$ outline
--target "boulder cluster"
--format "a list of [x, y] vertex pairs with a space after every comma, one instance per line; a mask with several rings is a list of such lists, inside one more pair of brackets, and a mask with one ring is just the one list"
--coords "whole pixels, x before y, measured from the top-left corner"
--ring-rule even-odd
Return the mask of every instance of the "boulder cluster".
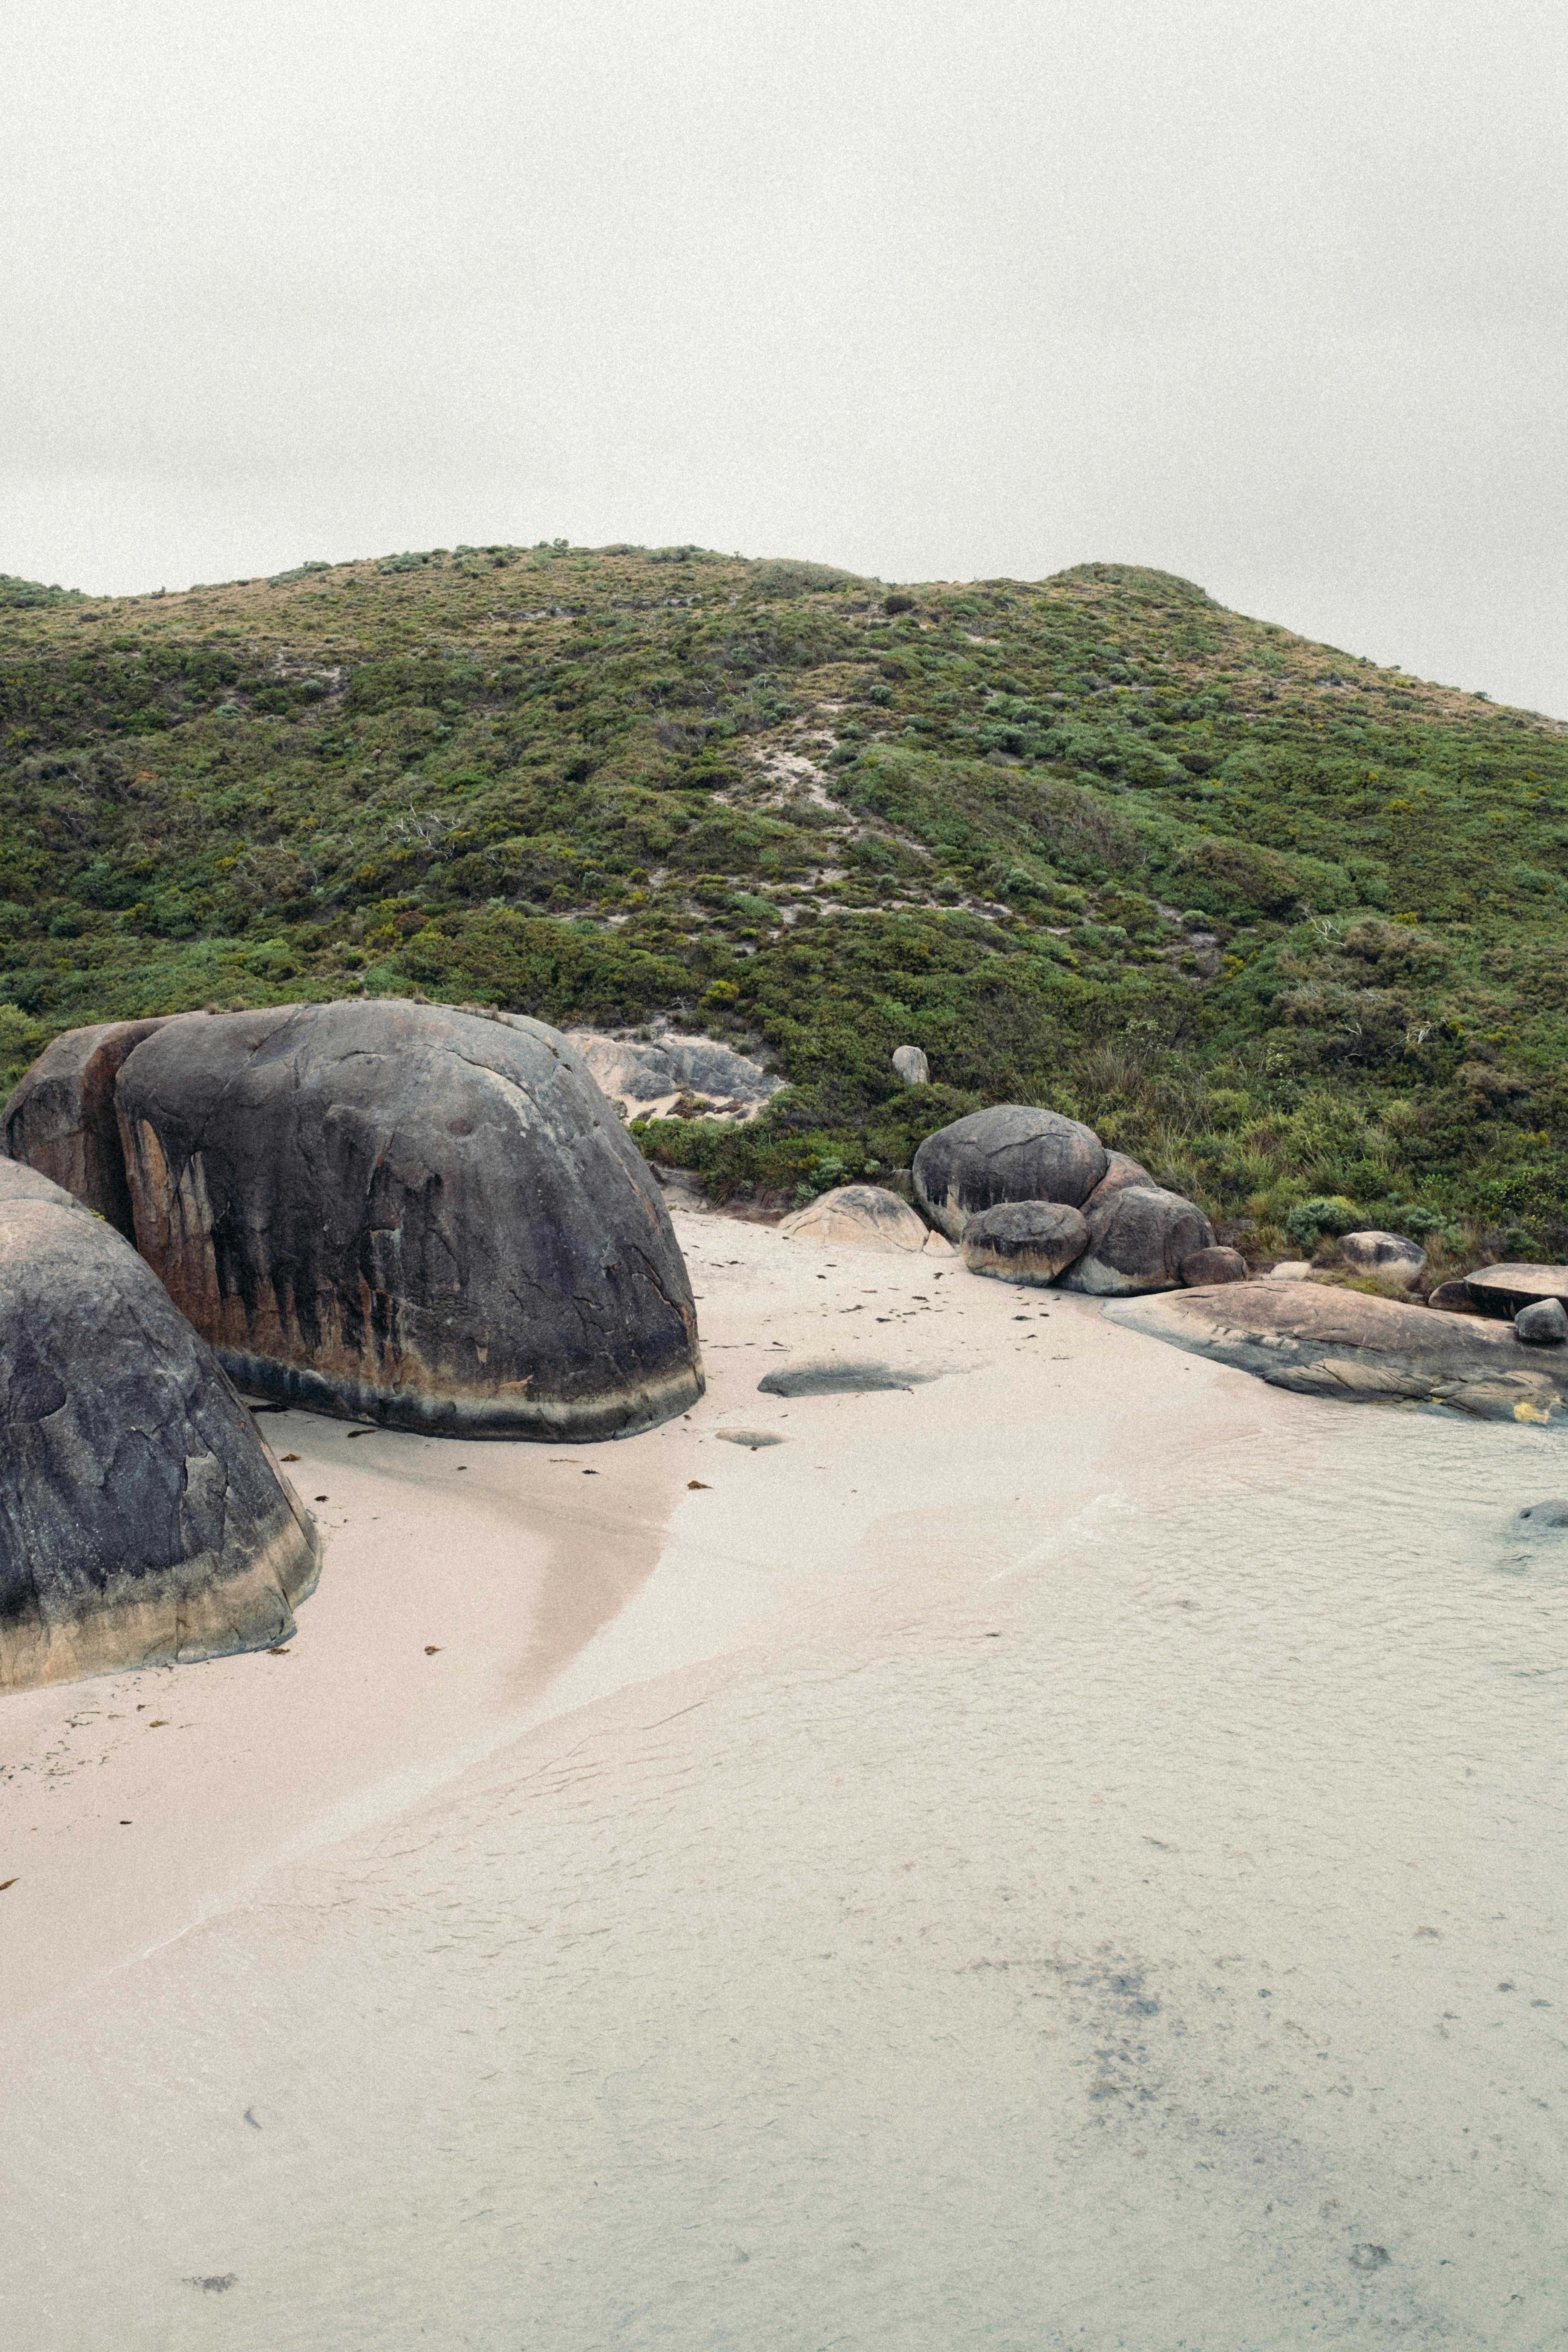
[[970, 1271], [1025, 1285], [1057, 1284], [1070, 1290], [1108, 1297], [1242, 1280], [1247, 1271], [1239, 1254], [1219, 1246], [1207, 1219], [1191, 1201], [1163, 1187], [1136, 1161], [1107, 1150], [1089, 1127], [1048, 1110], [1004, 1104], [969, 1115], [927, 1138], [915, 1155], [911, 1178], [916, 1200], [935, 1226], [960, 1248]]
[[359, 1002], [110, 1024], [57, 1038], [0, 1115], [0, 1685], [276, 1642], [315, 1571], [315, 1538], [231, 1384], [287, 1405], [435, 1434], [572, 1442], [629, 1433], [687, 1410], [703, 1391], [694, 1304], [683, 1259], [654, 1176], [567, 1038], [540, 1023], [396, 1001]]

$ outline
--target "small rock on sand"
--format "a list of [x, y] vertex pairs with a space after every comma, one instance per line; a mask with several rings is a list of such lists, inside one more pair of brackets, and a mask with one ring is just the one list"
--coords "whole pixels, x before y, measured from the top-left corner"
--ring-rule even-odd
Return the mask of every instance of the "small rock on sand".
[[785, 1220], [778, 1229], [782, 1238], [841, 1248], [857, 1248], [919, 1254], [925, 1248], [929, 1231], [912, 1209], [895, 1194], [872, 1185], [856, 1184], [827, 1192]]

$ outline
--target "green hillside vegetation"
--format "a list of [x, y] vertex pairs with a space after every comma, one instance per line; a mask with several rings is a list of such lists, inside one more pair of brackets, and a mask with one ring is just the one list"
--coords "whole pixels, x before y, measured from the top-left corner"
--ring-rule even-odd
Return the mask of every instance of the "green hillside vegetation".
[[[921, 1135], [982, 1102], [1032, 1100], [1079, 1117], [1196, 1200], [1248, 1251], [1267, 1252], [1355, 1221], [1434, 1236], [1437, 1255], [1568, 1252], [1568, 731], [1226, 611], [1192, 583], [1154, 571], [1092, 563], [1043, 581], [887, 587], [813, 563], [731, 560], [695, 548], [581, 550], [560, 543], [397, 555], [176, 593], [100, 600], [0, 577], [0, 1074], [12, 1077], [63, 1026], [159, 1011], [395, 992], [525, 1011], [556, 1023], [634, 1026], [658, 1013], [772, 1056], [792, 1085], [750, 1129], [679, 1119], [641, 1133], [649, 1153], [701, 1171], [718, 1193], [751, 1183], [802, 1191], [905, 1166]], [[900, 1042], [925, 1047], [935, 1083], [905, 1090], [888, 1066]]]

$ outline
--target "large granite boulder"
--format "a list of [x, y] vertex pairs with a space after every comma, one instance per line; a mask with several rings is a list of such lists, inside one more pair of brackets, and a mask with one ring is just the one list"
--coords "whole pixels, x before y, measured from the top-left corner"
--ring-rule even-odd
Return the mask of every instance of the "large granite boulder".
[[745, 1123], [759, 1114], [785, 1083], [742, 1055], [710, 1038], [668, 1033], [655, 1040], [626, 1040], [586, 1029], [563, 1034], [605, 1097], [621, 1107], [629, 1119], [668, 1118], [681, 1103], [695, 1104], [701, 1114], [730, 1123]]
[[322, 1412], [432, 1433], [571, 1441], [629, 1433], [688, 1408], [703, 1391], [694, 1308], [687, 1274], [657, 1181], [563, 1036], [538, 1022], [385, 1000], [289, 1007], [177, 1022], [143, 1041], [124, 1063], [115, 1089], [140, 1251], [233, 1378], [266, 1395]]
[[1357, 1401], [1402, 1401], [1445, 1404], [1479, 1418], [1554, 1425], [1563, 1419], [1568, 1360], [1519, 1344], [1510, 1326], [1484, 1318], [1434, 1313], [1423, 1306], [1323, 1285], [1253, 1281], [1215, 1288], [1181, 1289], [1164, 1297], [1108, 1302], [1103, 1311], [1111, 1320], [1301, 1393]]
[[1002, 1105], [968, 1115], [928, 1137], [916, 1152], [912, 1171], [915, 1194], [934, 1224], [957, 1243], [970, 1216], [1009, 1202], [1052, 1202], [1080, 1208], [1108, 1171], [1108, 1154], [1090, 1129], [1051, 1111], [1016, 1105]]
[[1504, 1263], [1476, 1269], [1463, 1278], [1470, 1298], [1481, 1313], [1510, 1319], [1521, 1309], [1540, 1299], [1557, 1297], [1568, 1305], [1568, 1265]]
[[964, 1264], [971, 1272], [1028, 1286], [1051, 1285], [1089, 1246], [1089, 1228], [1082, 1213], [1064, 1203], [1035, 1202], [1003, 1204], [969, 1217], [961, 1245]]
[[115, 1110], [114, 1089], [119, 1069], [135, 1046], [165, 1024], [163, 1018], [100, 1024], [68, 1031], [53, 1041], [26, 1074], [0, 1112], [0, 1150], [9, 1158], [39, 1171], [129, 1238], [133, 1238], [132, 1213]]
[[907, 1202], [890, 1192], [871, 1185], [854, 1184], [826, 1192], [782, 1222], [778, 1229], [782, 1238], [812, 1242], [837, 1248], [857, 1248], [921, 1254], [931, 1239], [927, 1227]]
[[129, 1244], [38, 1171], [0, 1160], [0, 1690], [16, 1690], [115, 1670], [195, 1660], [275, 1644], [294, 1632], [292, 1608], [313, 1589], [321, 1563], [318, 1534], [212, 1356]]
[[1415, 1243], [1404, 1236], [1380, 1230], [1366, 1229], [1350, 1232], [1340, 1237], [1337, 1245], [1342, 1258], [1360, 1275], [1379, 1276], [1407, 1286], [1415, 1282], [1426, 1265], [1426, 1253]]
[[1207, 1220], [1190, 1200], [1153, 1186], [1129, 1186], [1116, 1192], [1088, 1214], [1089, 1245], [1065, 1276], [1062, 1286], [1102, 1297], [1169, 1289], [1183, 1281], [1183, 1265], [1197, 1253], [1214, 1249], [1215, 1236]]

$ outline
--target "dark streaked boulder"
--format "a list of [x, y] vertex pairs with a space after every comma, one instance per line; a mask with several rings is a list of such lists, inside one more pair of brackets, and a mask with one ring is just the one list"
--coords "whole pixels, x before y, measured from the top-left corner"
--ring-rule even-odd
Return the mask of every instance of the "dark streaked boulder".
[[294, 1632], [292, 1608], [313, 1589], [321, 1561], [318, 1534], [212, 1356], [134, 1251], [108, 1224], [35, 1171], [0, 1160], [0, 1690], [31, 1687], [100, 1673], [205, 1658], [274, 1644]]
[[689, 1407], [703, 1389], [690, 1286], [657, 1181], [563, 1035], [537, 1022], [388, 1000], [289, 1007], [180, 1022], [146, 1039], [125, 1062], [115, 1090], [140, 1250], [234, 1378], [266, 1395], [321, 1412], [453, 1435], [584, 1439], [629, 1433]]
[[1363, 1229], [1344, 1234], [1339, 1240], [1338, 1248], [1342, 1260], [1360, 1275], [1375, 1276], [1407, 1285], [1414, 1283], [1426, 1264], [1426, 1254], [1417, 1244], [1400, 1234], [1374, 1229]]
[[926, 1139], [915, 1154], [912, 1173], [915, 1196], [933, 1223], [952, 1240], [960, 1241], [968, 1217], [1005, 1202], [1052, 1202], [1080, 1208], [1106, 1173], [1109, 1157], [1096, 1135], [1081, 1123], [1049, 1111], [1016, 1105], [1002, 1105], [968, 1115]]
[[1065, 1275], [1062, 1286], [1104, 1297], [1171, 1288], [1183, 1281], [1183, 1265], [1196, 1253], [1212, 1249], [1215, 1238], [1207, 1219], [1185, 1198], [1153, 1186], [1128, 1186], [1115, 1192], [1088, 1216], [1089, 1247]]
[[115, 1111], [114, 1087], [120, 1067], [138, 1045], [164, 1025], [168, 1017], [106, 1024], [68, 1031], [53, 1040], [15, 1088], [0, 1115], [0, 1147], [10, 1159], [37, 1169], [130, 1239], [133, 1238], [132, 1214]]
[[1006, 1203], [972, 1216], [966, 1223], [961, 1246], [965, 1265], [973, 1272], [1025, 1286], [1042, 1286], [1051, 1284], [1089, 1246], [1089, 1230], [1082, 1213], [1064, 1203], [1032, 1202]]

